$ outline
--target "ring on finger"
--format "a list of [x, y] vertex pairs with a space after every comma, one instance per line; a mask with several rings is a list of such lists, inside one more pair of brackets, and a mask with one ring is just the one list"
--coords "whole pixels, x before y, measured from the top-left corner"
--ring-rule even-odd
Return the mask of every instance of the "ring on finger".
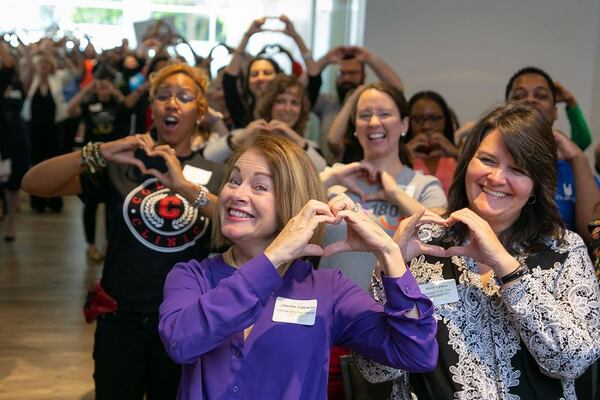
[[360, 203], [356, 202], [355, 201], [354, 206], [351, 211], [356, 212], [354, 213], [358, 213], [359, 212], [361, 208]]

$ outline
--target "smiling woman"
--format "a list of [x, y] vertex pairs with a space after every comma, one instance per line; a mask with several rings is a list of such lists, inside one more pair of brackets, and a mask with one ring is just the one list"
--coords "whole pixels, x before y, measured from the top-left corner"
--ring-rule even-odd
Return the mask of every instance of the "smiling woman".
[[[208, 192], [217, 193], [223, 167], [205, 160], [191, 149], [191, 139], [198, 121], [207, 109], [204, 94], [208, 82], [201, 71], [184, 64], [173, 64], [165, 67], [151, 77], [152, 112], [157, 135], [156, 140], [149, 134], [141, 134], [103, 143], [90, 143], [81, 151], [50, 159], [33, 167], [23, 179], [23, 189], [41, 196], [77, 194], [85, 201], [92, 200], [106, 203], [107, 217], [111, 223], [101, 284], [107, 294], [115, 300], [117, 305], [114, 311], [98, 316], [94, 347], [96, 399], [141, 398], [146, 394], [148, 398], [175, 398], [181, 369], [168, 358], [158, 336], [158, 308], [161, 301], [165, 277], [176, 262], [193, 258], [204, 258], [208, 253], [210, 242], [210, 216], [217, 198]], [[184, 168], [207, 175], [204, 181], [189, 180], [182, 173]]]
[[[179, 399], [218, 399], [237, 394], [248, 399], [325, 399], [330, 349], [333, 344], [344, 344], [380, 361], [415, 371], [429, 371], [437, 358], [437, 345], [434, 339], [435, 321], [431, 318], [432, 304], [422, 295], [404, 264], [400, 247], [363, 213], [356, 212], [354, 202], [343, 194], [326, 203], [323, 189], [316, 172], [303, 150], [285, 137], [267, 134], [257, 136], [254, 142], [234, 154], [228, 165], [228, 178], [219, 196], [215, 232], [216, 241], [232, 245], [225, 254], [203, 260], [177, 264], [169, 275], [165, 285], [165, 298], [160, 308], [160, 335], [172, 358], [184, 366], [179, 393]], [[344, 251], [373, 252], [386, 274], [384, 281], [391, 300], [385, 310], [340, 272], [316, 270], [303, 258], [310, 255], [332, 254]], [[324, 224], [336, 224], [342, 220], [348, 225], [347, 238], [331, 246], [321, 249], [319, 240]]]
[[[424, 207], [442, 211], [446, 205], [446, 197], [438, 180], [434, 177], [424, 175], [411, 169], [407, 149], [402, 140], [408, 126], [408, 105], [402, 93], [394, 86], [384, 83], [375, 83], [362, 88], [356, 96], [352, 115], [356, 129], [356, 135], [364, 153], [364, 161], [348, 164], [337, 164], [321, 173], [321, 177], [326, 187], [333, 187], [334, 193], [340, 192], [340, 186], [346, 189], [346, 194], [355, 201], [359, 201], [373, 220], [377, 222], [390, 236], [394, 233], [401, 220]], [[370, 283], [371, 273], [376, 261], [371, 254], [340, 254], [333, 257], [325, 257], [321, 259], [320, 268], [336, 268], [340, 266], [344, 272], [360, 286], [367, 289]], [[344, 235], [344, 224], [337, 226], [328, 226], [325, 243], [334, 242]]]
[[[514, 104], [500, 107], [492, 111], [474, 126], [464, 145], [450, 191], [447, 219], [424, 225], [413, 233], [429, 245], [441, 245], [446, 248], [444, 258], [425, 256], [413, 259], [410, 266], [422, 287], [444, 288], [448, 295], [442, 296], [431, 293], [439, 323], [437, 333], [441, 354], [435, 371], [427, 374], [411, 374], [409, 387], [405, 371], [389, 371], [363, 359], [358, 363], [369, 380], [379, 381], [396, 378], [402, 398], [410, 398], [411, 391], [420, 398], [477, 398], [486, 399], [513, 398], [517, 399], [550, 398], [577, 399], [574, 382], [600, 355], [600, 292], [586, 247], [579, 236], [565, 229], [553, 199], [556, 176], [556, 145], [549, 122], [530, 106]], [[386, 303], [380, 280], [374, 279], [372, 289], [375, 297]]]

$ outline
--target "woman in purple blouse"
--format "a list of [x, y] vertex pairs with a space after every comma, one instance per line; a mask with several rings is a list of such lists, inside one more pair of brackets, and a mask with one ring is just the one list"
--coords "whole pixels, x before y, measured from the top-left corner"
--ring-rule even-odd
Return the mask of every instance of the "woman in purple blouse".
[[[400, 246], [345, 195], [339, 195], [328, 202], [315, 169], [303, 150], [288, 139], [277, 135], [259, 135], [251, 145], [235, 153], [229, 161], [227, 177], [219, 196], [213, 236], [217, 245], [230, 244], [230, 249], [223, 254], [203, 260], [176, 264], [165, 282], [164, 300], [160, 308], [159, 332], [170, 356], [183, 367], [179, 391], [179, 399], [325, 399], [330, 349], [335, 344], [347, 345], [357, 352], [385, 364], [418, 372], [431, 371], [437, 363], [438, 347], [435, 338], [436, 329], [431, 301], [423, 295], [403, 260], [403, 252], [412, 252], [411, 244]], [[378, 304], [364, 291], [337, 270], [316, 270], [303, 257], [335, 254], [344, 251], [365, 251], [374, 253], [384, 272], [383, 282], [388, 300], [385, 307]], [[347, 238], [323, 248], [319, 245], [325, 224], [336, 224], [344, 220], [348, 226]], [[417, 224], [418, 217], [405, 219], [405, 224]], [[435, 254], [437, 248], [429, 247], [424, 250]]]

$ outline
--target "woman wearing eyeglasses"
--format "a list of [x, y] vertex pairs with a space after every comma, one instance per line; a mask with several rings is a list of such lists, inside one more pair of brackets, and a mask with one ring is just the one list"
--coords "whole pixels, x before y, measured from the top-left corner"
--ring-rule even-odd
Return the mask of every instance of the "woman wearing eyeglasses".
[[104, 202], [111, 223], [101, 285], [108, 295], [117, 301], [114, 310], [98, 316], [94, 347], [96, 399], [139, 399], [148, 398], [175, 399], [181, 368], [169, 359], [158, 336], [158, 309], [163, 297], [162, 292], [166, 275], [176, 262], [206, 258], [210, 241], [210, 221], [208, 217], [214, 208], [215, 197], [208, 192], [216, 193], [222, 174], [222, 167], [206, 160], [191, 150], [191, 139], [208, 106], [204, 96], [207, 86], [206, 76], [200, 70], [181, 63], [166, 66], [150, 78], [150, 93], [152, 113], [157, 139], [148, 134], [141, 134], [103, 143], [88, 143], [82, 150], [50, 159], [33, 167], [23, 179], [23, 188], [30, 193], [45, 197], [74, 194], [86, 199]]
[[456, 167], [459, 151], [453, 142], [453, 135], [454, 131], [451, 111], [442, 96], [432, 91], [421, 91], [412, 96], [409, 102], [410, 122], [407, 134], [407, 148], [411, 154], [414, 169], [428, 175], [433, 175], [439, 179], [447, 195]]

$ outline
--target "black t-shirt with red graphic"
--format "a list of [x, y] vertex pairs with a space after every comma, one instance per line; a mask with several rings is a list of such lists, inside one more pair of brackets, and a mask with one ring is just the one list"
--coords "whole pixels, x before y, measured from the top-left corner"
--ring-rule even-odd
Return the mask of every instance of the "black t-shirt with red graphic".
[[[142, 175], [136, 166], [112, 163], [107, 168], [94, 174], [87, 173], [80, 175], [83, 191], [82, 200], [93, 199], [106, 203], [108, 223], [108, 243], [101, 284], [104, 289], [117, 301], [119, 311], [148, 313], [157, 312], [163, 296], [163, 286], [167, 274], [177, 262], [206, 258], [209, 252], [211, 232], [210, 221], [202, 216], [182, 197], [173, 193], [152, 176]], [[198, 152], [185, 159], [180, 159], [182, 166], [186, 164], [213, 172], [206, 186], [211, 193], [217, 193], [223, 176], [223, 165], [207, 161]]]

